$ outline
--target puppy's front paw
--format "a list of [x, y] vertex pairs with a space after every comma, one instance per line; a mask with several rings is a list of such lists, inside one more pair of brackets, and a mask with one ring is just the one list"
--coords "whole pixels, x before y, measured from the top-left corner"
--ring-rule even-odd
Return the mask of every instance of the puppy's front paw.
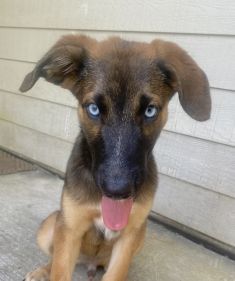
[[46, 267], [41, 267], [33, 271], [28, 273], [23, 281], [49, 281], [49, 275], [48, 268]]

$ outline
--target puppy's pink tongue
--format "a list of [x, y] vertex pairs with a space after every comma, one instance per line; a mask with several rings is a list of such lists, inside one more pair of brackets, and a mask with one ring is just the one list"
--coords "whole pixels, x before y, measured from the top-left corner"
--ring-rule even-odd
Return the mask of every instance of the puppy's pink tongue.
[[108, 197], [104, 196], [102, 198], [101, 207], [102, 211], [102, 215], [105, 226], [112, 230], [117, 231], [121, 230], [122, 229], [127, 225], [129, 216], [130, 214], [133, 203], [133, 199], [130, 198], [126, 199], [118, 200], [114, 200]]

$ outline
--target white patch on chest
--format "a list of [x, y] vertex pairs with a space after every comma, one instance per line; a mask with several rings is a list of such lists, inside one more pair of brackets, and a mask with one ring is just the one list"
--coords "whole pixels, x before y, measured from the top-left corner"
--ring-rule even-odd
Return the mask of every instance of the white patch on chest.
[[95, 225], [97, 229], [103, 233], [106, 240], [111, 240], [116, 238], [120, 235], [120, 231], [113, 231], [109, 229], [104, 225], [103, 219], [100, 215], [100, 217], [95, 219], [94, 222]]

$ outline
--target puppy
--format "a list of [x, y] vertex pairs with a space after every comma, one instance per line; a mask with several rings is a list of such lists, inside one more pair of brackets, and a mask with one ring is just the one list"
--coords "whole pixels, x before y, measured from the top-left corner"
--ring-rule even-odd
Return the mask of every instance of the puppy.
[[183, 108], [194, 120], [203, 121], [210, 118], [211, 102], [207, 77], [191, 57], [176, 44], [159, 40], [155, 40], [150, 43], [130, 42], [116, 37], [100, 42], [85, 36], [69, 35], [61, 38], [37, 64], [33, 71], [26, 76], [20, 88], [22, 92], [29, 91], [40, 77], [71, 91], [78, 101], [78, 114], [81, 128], [81, 132], [76, 140], [68, 162], [60, 209], [49, 216], [40, 226], [37, 237], [38, 244], [43, 251], [51, 257], [47, 265], [27, 274], [25, 281], [71, 281], [73, 270], [78, 261], [88, 264], [89, 281], [94, 277], [97, 266], [102, 266], [107, 270], [101, 281], [126, 281], [129, 267], [133, 257], [143, 244], [147, 218], [151, 208], [157, 184], [157, 172], [152, 151], [155, 143], [167, 120], [167, 105], [177, 91]]

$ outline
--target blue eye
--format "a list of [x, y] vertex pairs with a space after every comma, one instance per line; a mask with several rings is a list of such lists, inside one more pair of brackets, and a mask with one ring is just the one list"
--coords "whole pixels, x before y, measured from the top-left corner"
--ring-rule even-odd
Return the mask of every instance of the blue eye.
[[95, 118], [99, 117], [100, 113], [99, 109], [97, 105], [93, 103], [92, 103], [88, 105], [87, 108], [88, 113], [91, 117]]
[[145, 117], [150, 118], [152, 118], [156, 116], [158, 112], [158, 109], [153, 105], [149, 105], [146, 109], [145, 113]]

